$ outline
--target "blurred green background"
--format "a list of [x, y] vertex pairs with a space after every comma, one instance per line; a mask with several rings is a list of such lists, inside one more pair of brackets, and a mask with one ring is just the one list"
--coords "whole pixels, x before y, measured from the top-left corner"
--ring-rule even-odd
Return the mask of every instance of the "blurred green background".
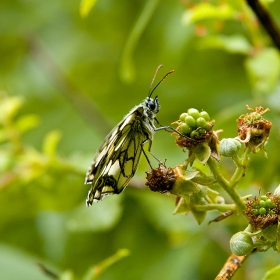
[[[58, 274], [64, 273], [65, 279], [70, 279], [71, 272], [78, 278], [83, 276], [90, 268], [124, 248], [130, 250], [130, 255], [113, 264], [101, 273], [98, 279], [214, 279], [230, 253], [229, 240], [232, 234], [246, 227], [246, 221], [235, 215], [219, 223], [206, 224], [219, 213], [209, 213], [206, 220], [200, 227], [192, 216], [172, 215], [175, 203], [174, 197], [150, 192], [145, 186], [145, 173], [149, 168], [145, 160], [141, 160], [139, 168], [129, 187], [121, 195], [108, 197], [89, 208], [84, 207], [89, 186], [83, 186], [86, 171], [97, 149], [110, 129], [147, 96], [151, 80], [157, 66], [162, 63], [165, 67], [159, 71], [157, 81], [169, 70], [175, 70], [154, 93], [159, 96], [161, 109], [157, 117], [162, 124], [167, 125], [177, 120], [179, 115], [191, 107], [206, 110], [215, 121], [215, 129], [223, 129], [222, 137], [236, 137], [236, 120], [240, 114], [248, 112], [244, 105], [270, 107], [266, 117], [273, 122], [270, 140], [267, 146], [268, 160], [260, 153], [252, 157], [250, 167], [239, 189], [242, 195], [263, 193], [274, 190], [279, 185], [280, 91], [279, 85], [280, 61], [278, 53], [243, 1], [189, 1], [156, 0], [138, 1], [99, 0], [86, 17], [80, 17], [80, 1], [2, 0], [0, 6], [0, 110], [0, 208], [0, 279], [50, 279], [39, 269], [38, 262]], [[271, 251], [252, 255], [238, 272], [236, 279], [261, 279], [265, 272], [280, 262], [280, 256]], [[161, 131], [155, 134], [152, 150], [162, 160], [167, 159], [167, 166], [179, 165], [188, 155], [175, 145], [174, 140], [167, 132]], [[280, 2], [275, 0], [267, 7], [275, 20], [280, 24]], [[232, 167], [226, 160], [221, 162], [229, 174]]]

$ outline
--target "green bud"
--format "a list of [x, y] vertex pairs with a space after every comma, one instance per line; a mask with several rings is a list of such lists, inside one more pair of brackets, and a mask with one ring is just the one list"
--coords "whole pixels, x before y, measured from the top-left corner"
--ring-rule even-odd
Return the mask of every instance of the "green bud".
[[260, 197], [260, 199], [265, 201], [269, 198], [265, 195], [263, 195]]
[[221, 140], [220, 145], [220, 154], [226, 157], [231, 157], [236, 156], [241, 146], [241, 144], [238, 140], [231, 138], [225, 138]]
[[252, 238], [243, 232], [239, 232], [235, 234], [234, 234], [230, 240], [230, 248], [232, 252], [233, 253], [239, 256], [243, 256], [248, 254], [252, 251], [254, 247], [253, 243]]

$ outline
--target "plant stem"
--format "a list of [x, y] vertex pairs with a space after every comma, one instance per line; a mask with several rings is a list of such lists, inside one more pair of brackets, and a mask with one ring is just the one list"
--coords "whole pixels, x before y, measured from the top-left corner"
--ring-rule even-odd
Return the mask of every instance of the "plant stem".
[[236, 211], [236, 205], [234, 204], [207, 204], [205, 205], [195, 205], [191, 207], [198, 211], [209, 211], [213, 210], [214, 211], [216, 210], [221, 212], [225, 212], [230, 210], [231, 211]]
[[229, 186], [232, 188], [236, 186], [237, 184], [241, 179], [241, 178], [245, 176], [245, 171], [249, 161], [249, 155], [251, 151], [251, 150], [248, 146], [240, 160], [236, 157], [237, 158], [233, 158], [234, 163], [235, 163], [237, 168], [236, 168], [235, 172], [231, 178], [229, 182]]
[[210, 157], [207, 163], [217, 182], [230, 196], [236, 205], [237, 210], [246, 217], [246, 216], [243, 211], [244, 209], [245, 211], [246, 206], [244, 202], [240, 196], [235, 189], [231, 187], [228, 181], [223, 177], [218, 168], [216, 161], [211, 157]]

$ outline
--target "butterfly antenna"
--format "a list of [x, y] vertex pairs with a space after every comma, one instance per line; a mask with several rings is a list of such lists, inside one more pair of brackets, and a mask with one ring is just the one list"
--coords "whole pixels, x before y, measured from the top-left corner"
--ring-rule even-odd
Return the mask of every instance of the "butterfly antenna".
[[165, 75], [156, 85], [156, 86], [152, 89], [153, 84], [159, 70], [159, 69], [163, 67], [163, 65], [159, 65], [157, 68], [151, 83], [149, 90], [149, 96], [150, 98], [152, 94], [155, 90], [162, 82], [168, 75], [174, 72], [174, 70], [171, 70], [166, 74]]

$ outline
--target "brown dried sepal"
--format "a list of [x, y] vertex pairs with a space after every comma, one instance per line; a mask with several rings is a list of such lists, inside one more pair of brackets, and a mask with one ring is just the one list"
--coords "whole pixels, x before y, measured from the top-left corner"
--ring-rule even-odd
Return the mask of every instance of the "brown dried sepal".
[[190, 138], [190, 136], [186, 135], [187, 136], [179, 135], [176, 133], [172, 133], [177, 136], [176, 137], [175, 141], [178, 146], [184, 148], [188, 148], [186, 149], [191, 150], [195, 147], [204, 142], [210, 142], [213, 135], [213, 130], [209, 130], [209, 131], [206, 130], [204, 134], [195, 136], [194, 138]]
[[255, 203], [259, 203], [260, 199], [257, 197], [247, 201], [247, 207], [245, 211], [244, 211], [247, 216], [248, 216], [249, 222], [251, 225], [254, 231], [260, 230], [274, 224], [278, 224], [278, 217], [280, 213], [280, 203], [279, 199], [277, 195], [272, 195], [274, 196], [268, 196], [275, 204], [275, 208], [273, 208], [273, 213], [269, 214], [260, 215], [260, 214], [257, 215], [252, 213], [253, 205]]
[[150, 172], [146, 172], [147, 176], [146, 175], [146, 180], [147, 180], [145, 184], [149, 187], [151, 191], [163, 193], [169, 192], [172, 188], [176, 179], [176, 175], [173, 169], [165, 166], [161, 163], [158, 168], [154, 169], [153, 168]]
[[253, 152], [257, 152], [259, 146], [263, 145], [264, 146], [267, 142], [272, 124], [271, 122], [262, 118], [262, 115], [270, 109], [263, 109], [263, 107], [257, 107], [254, 109], [250, 108], [247, 104], [247, 109], [251, 111], [250, 113], [241, 115], [237, 120], [238, 128], [238, 138], [244, 143], [250, 146]]

